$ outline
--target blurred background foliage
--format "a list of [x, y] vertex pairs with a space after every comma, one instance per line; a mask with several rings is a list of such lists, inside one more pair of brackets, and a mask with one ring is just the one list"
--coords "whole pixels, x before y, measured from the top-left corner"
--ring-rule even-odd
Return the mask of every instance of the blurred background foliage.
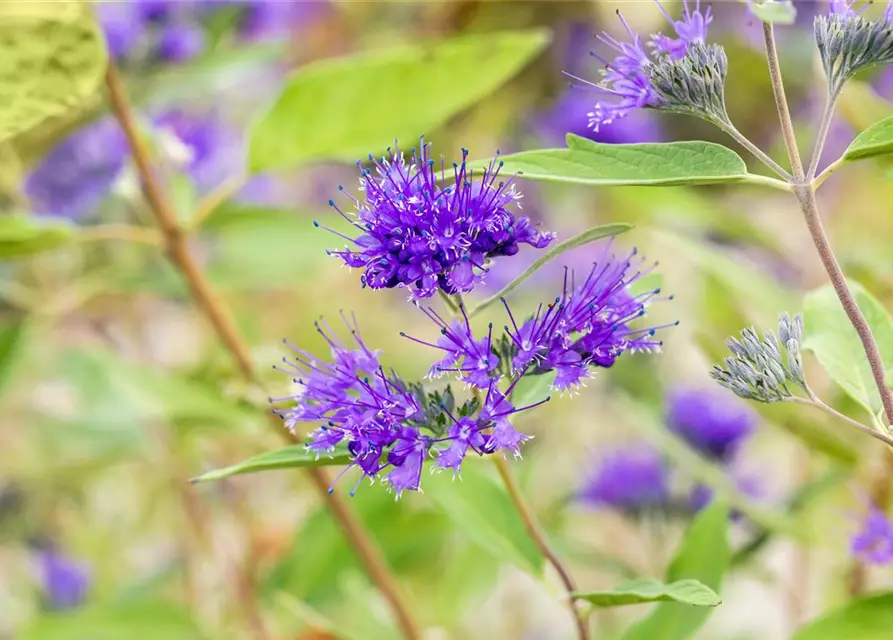
[[[299, 472], [278, 471], [189, 486], [188, 478], [281, 445], [266, 423], [267, 399], [256, 385], [245, 384], [168, 261], [100, 88], [0, 142], [0, 206], [4, 211], [0, 295], [0, 638], [251, 638], [251, 608], [261, 613], [270, 638], [392, 638], [398, 635], [389, 613], [325, 508]], [[403, 302], [404, 292], [361, 290], [358, 274], [337, 268], [324, 249], [341, 243], [311, 222], [332, 219], [327, 203], [341, 185], [355, 190], [354, 158], [380, 152], [393, 136], [409, 148], [422, 132], [450, 162], [466, 146], [474, 157], [563, 144], [564, 132], [584, 132], [589, 101], [569, 92], [563, 70], [595, 78], [592, 32], [615, 28], [615, 9], [644, 32], [661, 28], [664, 18], [650, 2], [460, 1], [444, 2], [301, 2], [264, 24], [255, 3], [228, 3], [221, 9], [127, 20], [136, 2], [94, 6], [161, 164], [164, 181], [194, 237], [190, 246], [248, 338], [263, 382], [277, 395], [288, 382], [269, 368], [282, 356], [281, 337], [323, 355], [325, 345], [311, 323], [344, 309], [357, 313], [366, 340], [408, 378], [425, 374], [431, 355], [397, 334], [430, 335], [424, 318]], [[599, 189], [521, 182], [525, 212], [564, 238], [598, 223], [629, 222], [636, 228], [614, 242], [661, 262], [650, 281], [676, 297], [653, 307], [654, 323], [682, 321], [667, 334], [662, 355], [623, 358], [575, 397], [562, 397], [520, 419], [524, 431], [535, 435], [513, 467], [552, 539], [587, 589], [606, 588], [629, 576], [662, 577], [692, 513], [688, 508], [622, 512], [577, 497], [604, 452], [631, 446], [654, 447], [670, 461], [674, 494], [685, 495], [700, 484], [751, 476], [758, 488], [744, 501], [772, 515], [761, 522], [748, 516], [731, 521], [732, 567], [723, 587], [724, 601], [696, 637], [715, 640], [786, 638], [798, 624], [845, 597], [848, 541], [864, 508], [857, 485], [879, 465], [880, 448], [824, 418], [787, 406], [756, 407], [755, 428], [728, 469], [705, 461], [668, 433], [668, 394], [680, 387], [709, 387], [708, 366], [724, 355], [723, 341], [744, 326], [772, 327], [780, 311], [799, 311], [803, 294], [825, 278], [790, 194], [739, 187]], [[395, 499], [380, 486], [363, 486], [349, 504], [381, 546], [428, 638], [561, 638], [573, 632], [557, 586], [487, 468], [470, 464], [461, 481], [440, 475], [423, 478], [424, 492]], [[819, 201], [844, 270], [890, 306], [893, 167], [883, 159], [850, 166], [831, 178]], [[739, 3], [718, 2], [713, 32], [729, 54], [728, 106], [733, 122], [780, 161], [784, 158], [758, 28]], [[819, 3], [799, 2], [801, 18], [780, 35], [787, 86], [807, 150], [823, 98], [809, 15]], [[893, 73], [858, 78], [846, 91], [824, 163], [836, 158], [856, 132], [892, 112]], [[609, 142], [699, 139], [735, 145], [697, 120], [648, 113], [603, 131]], [[648, 608], [598, 609], [593, 616], [597, 639], [617, 637]], [[553, 296], [562, 270], [554, 264], [514, 294], [526, 309]], [[812, 386], [843, 412], [859, 411], [807, 357]], [[492, 271], [487, 288], [491, 294], [535, 259], [530, 250]], [[561, 263], [585, 268], [598, 249], [586, 246], [565, 254]], [[403, 57], [405, 69], [385, 79], [375, 60]], [[869, 585], [890, 583], [890, 570], [871, 569]], [[444, 53], [432, 42], [464, 37]]]

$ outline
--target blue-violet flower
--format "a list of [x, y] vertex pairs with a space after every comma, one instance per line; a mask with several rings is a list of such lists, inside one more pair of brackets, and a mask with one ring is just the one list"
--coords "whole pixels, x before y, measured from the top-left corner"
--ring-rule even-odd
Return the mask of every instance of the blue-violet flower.
[[723, 461], [728, 461], [734, 454], [740, 445], [755, 429], [757, 416], [755, 412], [730, 392], [716, 388], [678, 387], [668, 393], [665, 401], [667, 422], [669, 428], [687, 442], [690, 446], [706, 456]]
[[47, 548], [39, 551], [39, 563], [42, 587], [48, 608], [56, 610], [72, 609], [82, 604], [86, 599], [90, 584], [90, 574], [86, 566], [73, 560], [55, 549]]
[[609, 507], [631, 512], [637, 512], [664, 506], [670, 498], [669, 476], [670, 470], [665, 461], [658, 452], [646, 444], [642, 443], [632, 447], [620, 448], [607, 452], [597, 461], [593, 470], [583, 483], [578, 492], [578, 499], [585, 504], [597, 507]]
[[375, 170], [362, 169], [360, 184], [365, 197], [361, 200], [351, 197], [357, 212], [350, 218], [331, 200], [330, 205], [360, 233], [355, 239], [329, 229], [355, 246], [341, 251], [328, 251], [350, 266], [364, 269], [363, 284], [372, 288], [408, 287], [413, 298], [429, 298], [439, 289], [449, 294], [470, 291], [486, 270], [485, 262], [490, 258], [515, 255], [523, 242], [540, 249], [552, 242], [553, 234], [538, 231], [527, 217], [516, 217], [509, 209], [521, 199], [511, 180], [498, 182], [501, 162], [495, 159], [479, 175], [465, 165], [468, 151], [463, 149], [461, 165], [454, 163], [452, 176], [449, 180], [442, 162], [439, 172], [429, 154], [429, 145], [423, 142], [408, 161], [398, 149], [390, 153], [390, 157], [376, 160], [370, 156]]
[[862, 523], [862, 530], [851, 539], [851, 550], [853, 555], [869, 564], [876, 565], [885, 565], [893, 562], [893, 524], [881, 510], [871, 505]]

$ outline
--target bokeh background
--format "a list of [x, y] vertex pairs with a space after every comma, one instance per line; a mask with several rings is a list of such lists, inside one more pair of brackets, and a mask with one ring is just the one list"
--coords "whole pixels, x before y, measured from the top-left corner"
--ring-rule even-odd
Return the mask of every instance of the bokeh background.
[[[190, 486], [188, 478], [282, 445], [269, 427], [265, 392], [244, 382], [159, 245], [125, 144], [101, 97], [0, 146], [0, 208], [68, 219], [84, 229], [86, 240], [0, 266], [0, 638], [259, 638], [249, 620], [260, 614], [269, 639], [399, 638], [388, 609], [302, 472], [276, 471]], [[629, 576], [661, 577], [692, 514], [710, 498], [699, 458], [686, 456], [666, 435], [713, 420], [741, 432], [736, 453], [711, 460], [754, 501], [791, 520], [801, 540], [738, 516], [731, 525], [736, 560], [723, 588], [724, 601], [696, 637], [708, 640], [774, 640], [845, 596], [855, 563], [848, 550], [881, 458], [876, 443], [801, 407], [747, 406], [709, 381], [708, 367], [723, 356], [723, 340], [744, 326], [773, 327], [780, 312], [800, 310], [803, 293], [824, 283], [823, 272], [791, 195], [743, 186], [599, 189], [521, 181], [525, 213], [565, 238], [596, 224], [627, 221], [636, 227], [615, 240], [616, 251], [638, 250], [659, 264], [647, 281], [676, 296], [651, 308], [652, 323], [682, 322], [665, 333], [663, 354], [624, 357], [581, 390], [519, 417], [518, 428], [535, 436], [512, 467], [551, 539], [586, 588], [606, 588]], [[642, 33], [667, 28], [653, 2], [457, 1], [444, 2], [231, 2], [217, 12], [186, 7], [187, 3], [104, 3], [96, 8], [134, 101], [151, 126], [153, 149], [184, 221], [201, 203], [206, 217], [189, 245], [249, 342], [264, 384], [276, 394], [289, 383], [270, 368], [283, 354], [283, 336], [323, 357], [327, 351], [312, 322], [324, 315], [337, 327], [339, 309], [356, 312], [366, 341], [407, 378], [424, 376], [432, 355], [397, 332], [432, 337], [435, 328], [396, 291], [370, 291], [324, 251], [342, 242], [311, 223], [334, 217], [327, 204], [341, 185], [356, 191], [357, 168], [348, 163], [315, 164], [242, 181], [246, 130], [275, 99], [291, 72], [321, 59], [456, 36], [538, 27], [551, 32], [551, 43], [513, 77], [425, 137], [450, 161], [466, 146], [474, 157], [561, 145], [566, 131], [613, 143], [697, 139], [735, 145], [701, 121], [643, 111], [594, 135], [585, 126], [595, 95], [569, 88], [565, 70], [595, 80], [594, 32], [617, 29], [616, 8]], [[573, 637], [556, 576], [534, 563], [519, 522], [487, 488], [489, 467], [474, 463], [464, 481], [425, 475], [421, 492], [395, 499], [384, 487], [364, 485], [348, 503], [383, 550], [428, 638], [547, 639]], [[822, 213], [845, 271], [888, 303], [893, 295], [891, 165], [872, 160], [837, 172], [820, 194]], [[731, 63], [726, 98], [733, 122], [781, 162], [784, 158], [758, 28], [741, 3], [716, 2], [710, 38], [725, 45]], [[784, 71], [804, 150], [809, 150], [824, 91], [811, 34], [811, 15], [825, 3], [798, 2], [799, 22], [779, 29]], [[825, 157], [835, 159], [858, 130], [891, 113], [893, 70], [859, 78], [844, 94]], [[520, 309], [554, 297], [566, 265], [584, 270], [601, 248], [586, 245], [544, 269], [514, 296]], [[595, 638], [613, 638], [649, 610], [646, 606], [595, 612]], [[535, 250], [498, 262], [475, 297], [494, 293], [535, 259]], [[859, 412], [807, 355], [807, 372], [819, 394], [843, 412]], [[890, 583], [893, 572], [871, 567], [860, 577], [871, 587]], [[409, 90], [392, 98], [395, 112], [412, 112], [415, 95]], [[635, 468], [656, 459], [662, 470], [644, 478]], [[501, 327], [503, 311], [493, 306], [489, 319]], [[351, 108], [357, 119], [367, 117], [361, 100]], [[345, 496], [354, 480], [335, 485]]]

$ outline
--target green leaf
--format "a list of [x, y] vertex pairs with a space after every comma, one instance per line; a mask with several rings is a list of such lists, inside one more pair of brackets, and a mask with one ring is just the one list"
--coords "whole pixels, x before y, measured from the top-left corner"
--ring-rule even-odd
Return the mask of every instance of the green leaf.
[[[874, 415], [883, 409], [880, 398], [858, 334], [849, 321], [832, 287], [828, 285], [808, 293], [804, 300], [804, 349], [811, 350], [830, 377], [849, 395]], [[883, 357], [887, 376], [893, 375], [893, 320], [884, 306], [857, 282], [849, 280], [849, 286], [857, 303], [870, 327]]]
[[614, 223], [591, 228], [577, 235], [554, 246], [529, 267], [520, 275], [498, 292], [475, 307], [468, 315], [473, 316], [506, 296], [528, 279], [543, 266], [567, 251], [597, 240], [622, 234], [631, 229], [632, 225], [624, 223]]
[[893, 593], [886, 592], [851, 602], [818, 618], [797, 630], [791, 640], [888, 640], [891, 636], [891, 629], [893, 629]]
[[426, 492], [463, 533], [498, 560], [511, 563], [536, 575], [541, 573], [544, 559], [527, 532], [523, 522], [502, 484], [481, 468], [482, 463], [467, 463], [463, 466], [461, 479], [453, 480], [451, 473], [440, 473], [425, 481]]
[[587, 601], [598, 607], [610, 607], [657, 602], [676, 602], [686, 605], [698, 607], [715, 607], [721, 603], [719, 596], [711, 589], [697, 580], [682, 580], [667, 584], [651, 579], [644, 578], [625, 582], [608, 591], [599, 591], [578, 593], [574, 596]]
[[74, 228], [69, 221], [57, 218], [37, 218], [22, 214], [0, 216], [0, 260], [25, 256], [53, 249], [70, 242], [74, 239]]
[[346, 447], [336, 447], [335, 451], [330, 454], [319, 455], [315, 452], [307, 450], [303, 445], [292, 445], [279, 450], [266, 452], [252, 457], [232, 466], [213, 470], [191, 479], [190, 482], [195, 483], [219, 480], [230, 476], [264, 471], [284, 469], [326, 466], [343, 466], [350, 463], [351, 457]]
[[[730, 551], [727, 536], [729, 512], [725, 505], [717, 501], [710, 505], [698, 515], [689, 528], [668, 570], [667, 581], [697, 580], [710, 589], [718, 592], [730, 560]], [[636, 624], [623, 636], [624, 640], [685, 640], [692, 637], [708, 618], [710, 610], [694, 608], [674, 602], [667, 602], [659, 605], [653, 613]]]
[[273, 107], [255, 125], [250, 134], [249, 161], [252, 172], [287, 167], [318, 160], [350, 160], [383, 150], [397, 139], [408, 146], [406, 138], [414, 140], [480, 100], [517, 73], [549, 43], [549, 34], [542, 29], [466, 36], [433, 43], [425, 43], [383, 51], [374, 51], [347, 58], [321, 61], [302, 67], [289, 81]]
[[857, 160], [893, 152], [893, 116], [881, 120], [860, 133], [849, 146], [843, 155], [845, 160]]
[[66, 112], [96, 93], [104, 75], [107, 60], [103, 35], [83, 3], [72, 0], [63, 0], [50, 3], [34, 2], [0, 2], [0, 142], [37, 125], [48, 118]]
[[773, 23], [785, 25], [794, 24], [796, 17], [796, 9], [791, 0], [758, 0], [750, 4], [750, 9], [755, 16], [762, 21], [768, 23]]
[[[504, 173], [516, 173], [523, 179], [601, 186], [625, 186], [634, 185], [663, 186], [726, 183], [744, 180], [748, 177], [745, 163], [735, 152], [721, 145], [702, 141], [662, 143], [618, 144], [598, 143], [569, 134], [567, 138], [568, 148], [527, 151], [502, 157]], [[487, 165], [488, 161], [475, 161], [471, 166], [476, 168]]]

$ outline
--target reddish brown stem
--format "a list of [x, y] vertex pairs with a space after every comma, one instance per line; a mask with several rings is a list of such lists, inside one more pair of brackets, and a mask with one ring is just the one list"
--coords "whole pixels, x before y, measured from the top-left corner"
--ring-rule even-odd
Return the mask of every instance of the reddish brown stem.
[[[152, 167], [149, 153], [141, 138], [136, 119], [115, 65], [110, 63], [106, 76], [106, 83], [112, 109], [124, 132], [129, 144], [140, 176], [145, 197], [165, 238], [170, 260], [183, 276], [195, 301], [237, 363], [240, 371], [247, 380], [256, 382], [257, 378], [248, 347], [240, 335], [226, 307], [215, 294], [189, 250], [186, 236], [179, 226], [175, 212]], [[389, 603], [406, 638], [416, 640], [421, 639], [421, 631], [399, 593], [397, 583], [383, 559], [381, 552], [371, 540], [361, 524], [347, 508], [340, 496], [329, 494], [330, 482], [327, 474], [321, 468], [308, 468], [307, 472], [314, 486], [365, 566], [367, 573]], [[276, 432], [289, 442], [301, 442], [298, 438], [284, 429], [279, 421], [273, 418]], [[251, 601], [254, 594], [244, 594]]]

